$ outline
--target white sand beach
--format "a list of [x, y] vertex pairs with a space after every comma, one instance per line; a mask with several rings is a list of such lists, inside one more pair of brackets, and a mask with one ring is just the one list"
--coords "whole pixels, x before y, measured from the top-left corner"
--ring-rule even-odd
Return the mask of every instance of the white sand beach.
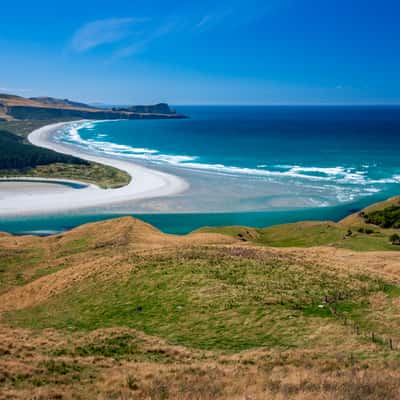
[[28, 140], [34, 145], [102, 164], [114, 167], [127, 172], [132, 178], [130, 183], [122, 188], [112, 189], [102, 189], [92, 184], [83, 184], [85, 187], [75, 188], [62, 184], [62, 182], [69, 183], [74, 181], [43, 179], [25, 178], [21, 182], [0, 181], [0, 216], [36, 215], [54, 213], [96, 207], [105, 207], [134, 200], [140, 200], [174, 195], [186, 190], [189, 186], [186, 181], [174, 175], [150, 169], [129, 161], [87, 154], [72, 146], [55, 143], [50, 140], [51, 135], [69, 123], [58, 123], [43, 127], [34, 131], [29, 135]]

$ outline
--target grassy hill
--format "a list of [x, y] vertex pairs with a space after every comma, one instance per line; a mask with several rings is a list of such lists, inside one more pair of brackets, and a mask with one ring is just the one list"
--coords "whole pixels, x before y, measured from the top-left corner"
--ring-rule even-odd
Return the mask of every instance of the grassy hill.
[[395, 197], [384, 202], [372, 205], [359, 213], [351, 215], [338, 223], [327, 221], [308, 221], [279, 225], [266, 228], [255, 228], [235, 226], [210, 228], [206, 227], [198, 231], [203, 232], [222, 233], [236, 238], [244, 242], [277, 247], [298, 247], [329, 246], [359, 251], [366, 251], [389, 250], [396, 251], [400, 250], [400, 246], [392, 243], [391, 236], [398, 233], [398, 227], [400, 223], [400, 197]]
[[[86, 225], [60, 235], [45, 237], [0, 235], [0, 392], [9, 397], [132, 399], [395, 399], [400, 390], [400, 260], [396, 251], [359, 251], [369, 249], [369, 234], [360, 235], [361, 239], [351, 238], [347, 231], [356, 227], [330, 223], [302, 223], [260, 230], [238, 227], [221, 229], [217, 232], [197, 232], [184, 236], [167, 235], [138, 220], [129, 217]], [[388, 249], [397, 248], [385, 242]]]

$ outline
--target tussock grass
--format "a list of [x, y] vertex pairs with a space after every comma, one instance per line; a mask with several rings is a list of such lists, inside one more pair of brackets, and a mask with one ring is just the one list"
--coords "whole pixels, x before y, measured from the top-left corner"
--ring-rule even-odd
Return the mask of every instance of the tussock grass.
[[41, 248], [23, 249], [9, 249], [0, 247], [0, 294], [5, 292], [13, 286], [26, 284], [29, 280], [29, 271], [39, 265], [44, 260], [44, 252]]
[[209, 232], [226, 234], [235, 237], [242, 241], [263, 245], [277, 247], [304, 247], [329, 246], [348, 249], [358, 251], [363, 251], [400, 250], [400, 246], [391, 245], [390, 237], [394, 230], [376, 229], [371, 233], [370, 225], [366, 230], [363, 225], [359, 223], [353, 226], [344, 226], [330, 222], [300, 222], [296, 223], [275, 226], [261, 229], [241, 227], [203, 228], [198, 231], [203, 232]]
[[[271, 248], [250, 243], [263, 237], [260, 232], [241, 227], [236, 241], [214, 234], [196, 234], [183, 237], [163, 234], [150, 226], [130, 217], [83, 226], [65, 234], [42, 238], [0, 235], [0, 264], [2, 268], [0, 340], [0, 395], [6, 398], [125, 399], [172, 399], [184, 400], [235, 399], [362, 400], [396, 399], [400, 390], [400, 286], [398, 257], [392, 252], [363, 253], [331, 248]], [[322, 236], [334, 241], [338, 226], [332, 226]], [[298, 231], [291, 225], [292, 242], [304, 235], [304, 226]], [[318, 224], [310, 227], [310, 238], [325, 227]], [[274, 232], [275, 240], [285, 239]], [[387, 343], [392, 338], [393, 350]]]
[[[8, 313], [5, 320], [17, 326], [39, 329], [44, 329], [49, 327], [71, 331], [88, 331], [105, 327], [125, 326], [168, 339], [172, 343], [209, 350], [239, 351], [258, 347], [297, 348], [311, 345], [310, 338], [316, 327], [324, 323], [321, 319], [334, 319], [324, 299], [334, 298], [336, 309], [361, 324], [368, 312], [369, 295], [390, 290], [397, 295], [399, 289], [395, 285], [383, 286], [381, 282], [356, 275], [341, 275], [334, 271], [321, 271], [318, 265], [295, 259], [284, 259], [272, 253], [260, 252], [256, 249], [214, 248], [193, 248], [188, 250], [175, 252], [146, 258], [126, 276], [110, 285], [108, 281], [98, 281], [95, 277], [68, 291], [36, 307]], [[315, 343], [323, 339], [316, 337]]]

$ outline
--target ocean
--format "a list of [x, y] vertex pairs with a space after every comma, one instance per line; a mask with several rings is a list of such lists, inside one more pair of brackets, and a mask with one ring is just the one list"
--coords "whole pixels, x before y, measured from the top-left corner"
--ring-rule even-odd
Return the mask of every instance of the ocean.
[[155, 199], [102, 209], [60, 215], [2, 219], [0, 229], [17, 233], [26, 232], [47, 233], [68, 229], [82, 223], [122, 215], [136, 215], [166, 232], [185, 233], [204, 225], [238, 225], [265, 226], [307, 219], [337, 220], [367, 205], [400, 193], [400, 107], [308, 107], [258, 106], [176, 106], [177, 112], [187, 115], [189, 119], [163, 120], [100, 121], [72, 124], [57, 134], [54, 140], [78, 146], [86, 152], [127, 159], [181, 176], [191, 184], [187, 192], [169, 198]]

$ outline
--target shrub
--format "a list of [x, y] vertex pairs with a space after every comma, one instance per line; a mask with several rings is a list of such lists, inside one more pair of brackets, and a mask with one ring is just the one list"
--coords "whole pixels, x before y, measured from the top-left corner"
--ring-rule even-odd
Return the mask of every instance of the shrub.
[[400, 245], [400, 236], [396, 233], [394, 234], [392, 234], [389, 239], [392, 244], [395, 245]]
[[392, 205], [382, 210], [374, 211], [368, 214], [365, 214], [364, 217], [366, 223], [377, 225], [383, 228], [400, 228], [400, 205]]

